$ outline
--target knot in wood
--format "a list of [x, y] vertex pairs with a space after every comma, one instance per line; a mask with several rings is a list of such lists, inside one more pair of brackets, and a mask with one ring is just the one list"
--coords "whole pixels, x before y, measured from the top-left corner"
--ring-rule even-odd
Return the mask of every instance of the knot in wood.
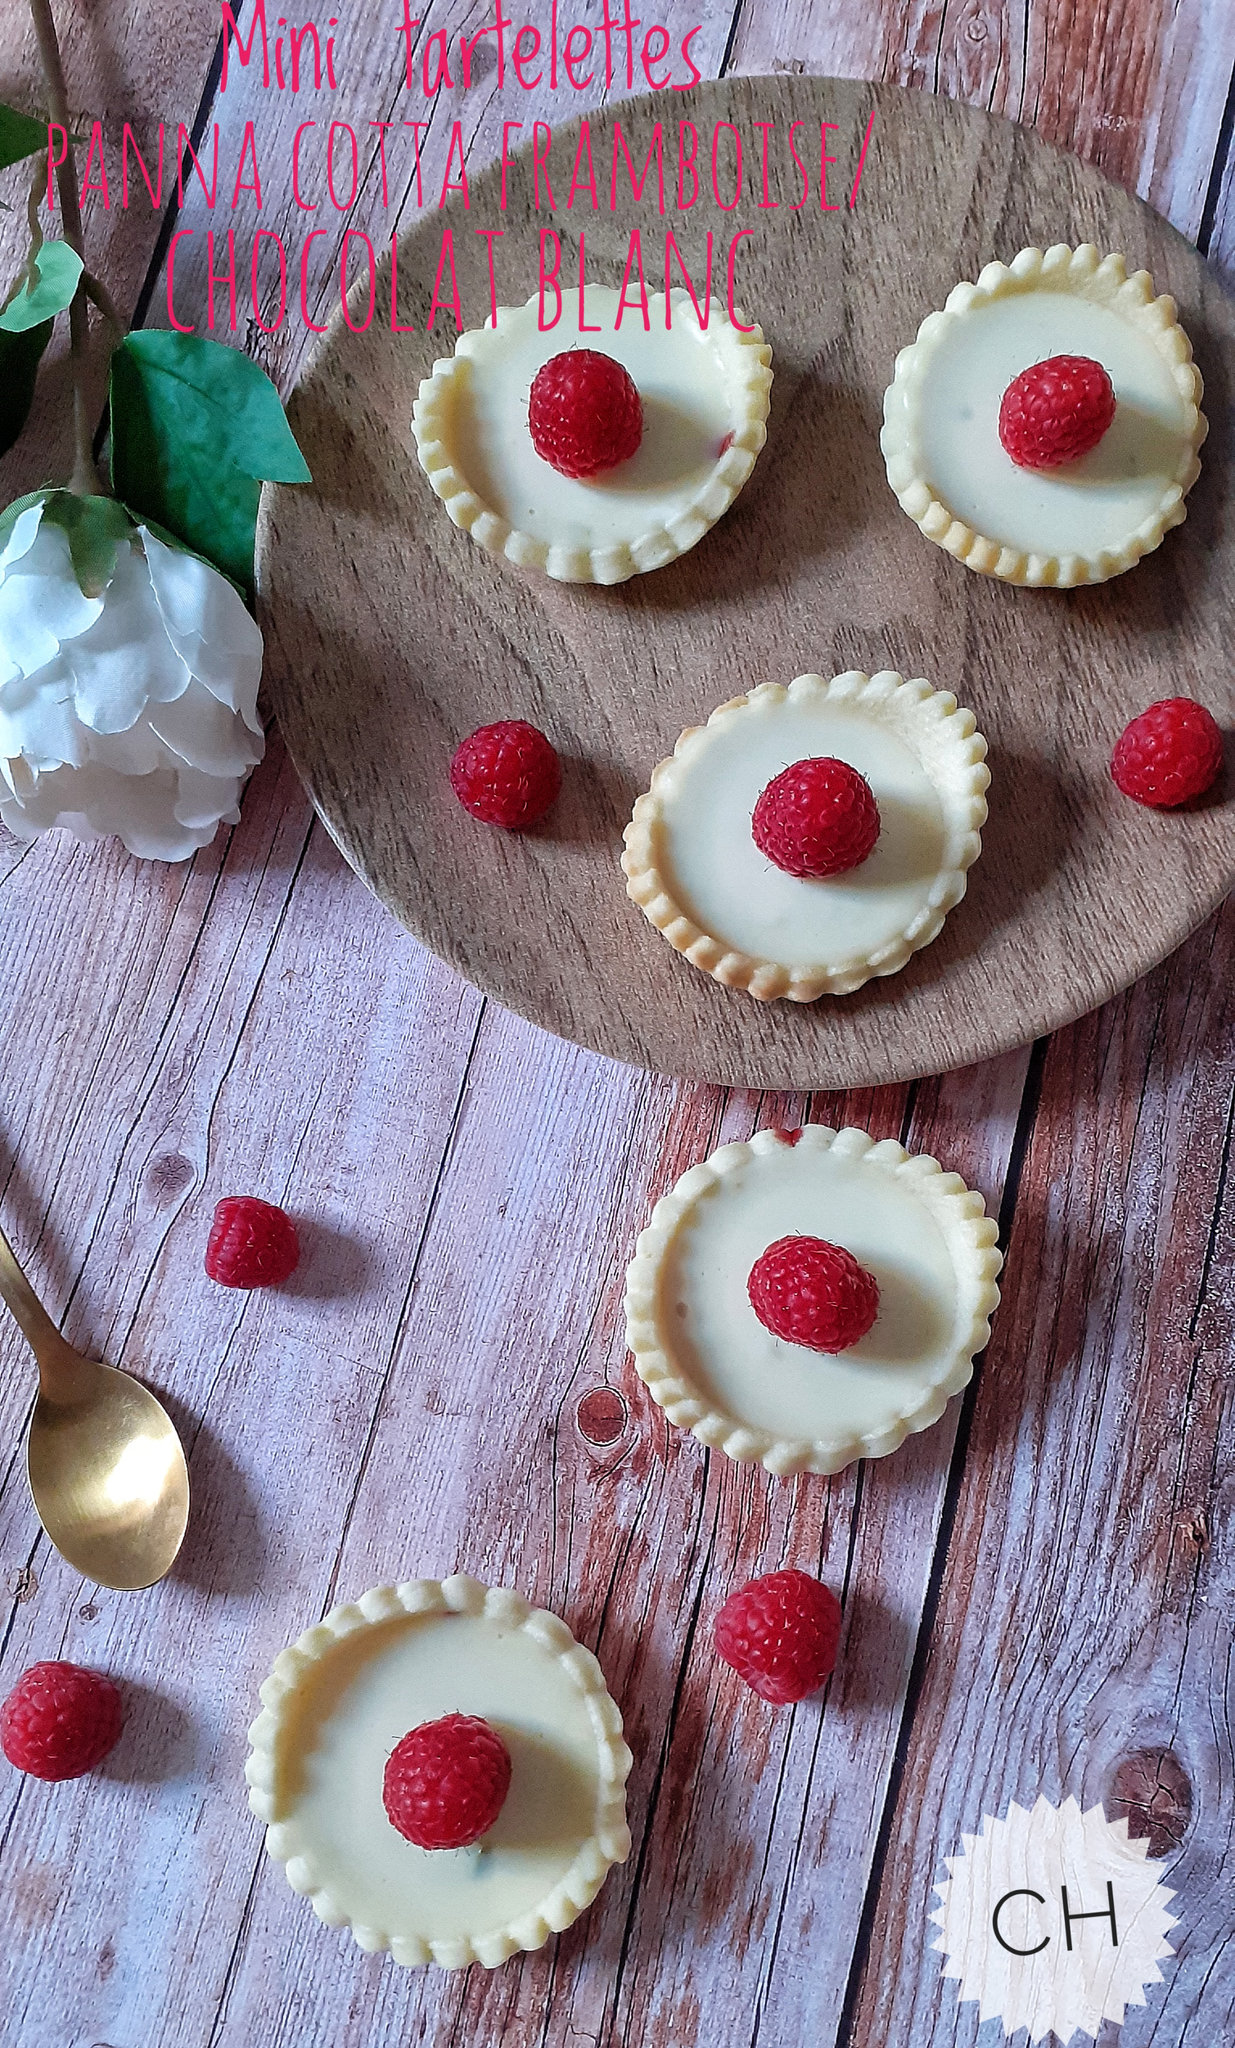
[[604, 1448], [616, 1443], [625, 1432], [628, 1420], [628, 1409], [624, 1397], [613, 1388], [597, 1387], [584, 1394], [579, 1400], [576, 1410], [576, 1425], [580, 1434], [589, 1445]]
[[146, 1181], [148, 1192], [156, 1204], [168, 1203], [176, 1199], [195, 1179], [195, 1169], [191, 1161], [182, 1154], [171, 1152], [159, 1156], [152, 1160], [147, 1170]]
[[1173, 1853], [1181, 1843], [1189, 1825], [1192, 1809], [1192, 1790], [1189, 1777], [1170, 1748], [1148, 1748], [1127, 1754], [1114, 1768], [1104, 1805], [1108, 1819], [1126, 1818], [1130, 1838], [1146, 1838], [1149, 1857], [1160, 1858]]

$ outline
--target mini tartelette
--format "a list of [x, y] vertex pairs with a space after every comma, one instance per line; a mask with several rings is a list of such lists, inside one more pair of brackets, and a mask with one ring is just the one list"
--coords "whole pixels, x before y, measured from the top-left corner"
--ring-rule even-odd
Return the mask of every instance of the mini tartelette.
[[[327, 1925], [348, 1927], [362, 1950], [389, 1950], [397, 1964], [495, 1967], [517, 1952], [535, 1950], [589, 1906], [611, 1866], [629, 1853], [624, 1786], [632, 1759], [598, 1663], [560, 1619], [509, 1591], [488, 1589], [465, 1575], [377, 1588], [333, 1611], [279, 1656], [261, 1688], [263, 1710], [251, 1728], [246, 1772], [251, 1807], [267, 1825], [266, 1848]], [[383, 1808], [383, 1774], [389, 1753], [411, 1728], [455, 1711], [476, 1715], [493, 1725], [511, 1756], [510, 1790], [494, 1827], [469, 1849], [424, 1851], [392, 1827]]]
[[[766, 439], [772, 355], [757, 324], [747, 333], [713, 307], [703, 328], [686, 291], [671, 293], [667, 326], [665, 294], [650, 296], [650, 330], [628, 305], [615, 328], [620, 294], [613, 288], [587, 285], [581, 329], [577, 293], [564, 292], [560, 322], [546, 333], [538, 330], [538, 300], [497, 309], [496, 322], [460, 335], [453, 356], [439, 361], [420, 389], [412, 419], [420, 464], [451, 519], [485, 549], [564, 581], [614, 584], [665, 565], [693, 547], [733, 503]], [[528, 425], [528, 391], [545, 362], [576, 345], [609, 355], [627, 368], [641, 395], [644, 425], [641, 445], [630, 459], [586, 482], [560, 473], [534, 451]]]
[[[1123, 255], [1058, 245], [1047, 250], [1023, 249], [1010, 264], [990, 262], [976, 281], [957, 283], [942, 309], [924, 318], [914, 343], [900, 351], [885, 399], [881, 443], [890, 483], [902, 507], [928, 537], [973, 569], [1018, 584], [1065, 587], [1104, 581], [1130, 568], [1186, 516], [1185, 496], [1197, 478], [1207, 423], [1199, 410], [1202, 382], [1172, 297], [1156, 296], [1149, 272], [1128, 273]], [[1078, 460], [1047, 472], [1018, 467], [1000, 444], [997, 419], [1005, 388], [1030, 364], [1060, 355], [1084, 356], [1102, 363], [1115, 389], [1115, 419], [1095, 448]]]
[[[882, 1456], [941, 1417], [948, 1399], [967, 1384], [999, 1299], [997, 1229], [977, 1193], [927, 1155], [911, 1156], [895, 1141], [875, 1142], [862, 1131], [810, 1125], [794, 1132], [761, 1131], [748, 1143], [728, 1144], [688, 1171], [654, 1209], [628, 1272], [625, 1304], [628, 1341], [638, 1372], [671, 1422], [741, 1462], [760, 1462], [772, 1473], [834, 1473], [856, 1459]], [[848, 1249], [879, 1284], [879, 1314], [868, 1334], [841, 1354], [826, 1354], [777, 1338], [756, 1316], [748, 1294], [748, 1275], [769, 1245], [793, 1234], [813, 1235]]]
[[[890, 975], [938, 935], [948, 912], [963, 898], [987, 813], [986, 741], [952, 695], [894, 673], [848, 671], [829, 680], [805, 674], [786, 686], [766, 683], [714, 711], [705, 726], [687, 729], [634, 806], [622, 858], [628, 893], [671, 946], [718, 981], [765, 1000], [782, 997], [801, 1002], [852, 992], [874, 976]], [[880, 810], [881, 830], [873, 851], [860, 867], [827, 879], [800, 878], [777, 867], [757, 846], [751, 832], [752, 812], [763, 789], [787, 764], [824, 755], [842, 759], [866, 777]]]

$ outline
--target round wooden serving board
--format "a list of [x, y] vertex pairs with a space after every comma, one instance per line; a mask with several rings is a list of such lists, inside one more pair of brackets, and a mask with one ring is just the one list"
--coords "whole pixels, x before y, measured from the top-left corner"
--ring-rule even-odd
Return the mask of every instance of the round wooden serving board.
[[[667, 216], [656, 213], [654, 171], [642, 202], [593, 213], [586, 195], [566, 212], [575, 130], [555, 130], [550, 161], [559, 212], [532, 213], [528, 176], [513, 171], [504, 214], [496, 169], [472, 180], [469, 208], [422, 216], [399, 244], [397, 316], [417, 333], [391, 333], [389, 274], [378, 278], [377, 319], [363, 336], [335, 325], [293, 397], [290, 416], [315, 478], [312, 488], [267, 491], [258, 542], [268, 688], [293, 756], [331, 833], [355, 869], [407, 926], [479, 987], [546, 1028], [628, 1062], [733, 1085], [794, 1089], [879, 1084], [975, 1062], [1057, 1027], [1102, 1002], [1172, 951], [1228, 891], [1235, 868], [1230, 800], [1174, 815], [1148, 812], [1118, 795], [1106, 774], [1111, 743], [1128, 719], [1155, 698], [1186, 692], [1229, 721], [1235, 559], [1228, 396], [1235, 372], [1235, 312], [1191, 247], [1139, 202], [1021, 128], [946, 101], [886, 86], [804, 79], [733, 81], [616, 110], [637, 165], [665, 122]], [[672, 228], [698, 286], [710, 230], [723, 305], [725, 255], [739, 227], [738, 297], [771, 341], [775, 375], [768, 443], [738, 504], [697, 549], [672, 566], [613, 589], [562, 586], [487, 555], [451, 525], [418, 468], [409, 419], [420, 378], [453, 344], [448, 316], [422, 332], [445, 224], [452, 226], [465, 325], [482, 325], [490, 303], [483, 226], [505, 230], [495, 247], [499, 301], [520, 303], [536, 286], [540, 230], [552, 220], [563, 239], [563, 276], [575, 276], [582, 228], [588, 278], [620, 284], [631, 228], [640, 228], [650, 291], [663, 287], [665, 226]], [[617, 858], [632, 802], [684, 727], [758, 682], [853, 667], [925, 676], [972, 708], [990, 744], [990, 818], [968, 892], [939, 939], [898, 974], [846, 998], [766, 1005], [720, 987], [673, 953], [626, 897]], [[895, 354], [956, 281], [1026, 245], [1065, 241], [1121, 250], [1177, 299], [1203, 375], [1211, 430], [1186, 523], [1126, 577], [1071, 593], [1015, 589], [975, 575], [927, 542], [895, 504], [877, 447], [882, 402]], [[563, 796], [542, 828], [518, 837], [476, 825], [455, 803], [446, 776], [453, 747], [479, 723], [525, 716], [550, 733], [566, 762]], [[678, 120], [695, 123], [707, 165], [714, 121], [734, 122], [746, 146], [746, 198], [730, 213], [707, 194], [685, 215], [675, 211]], [[779, 209], [761, 209], [755, 121], [774, 122], [769, 158]], [[614, 117], [591, 121], [602, 208], [608, 200]], [[813, 195], [804, 208], [785, 141], [794, 120]], [[818, 205], [819, 122], [829, 129], [831, 212]], [[875, 123], [856, 209], [845, 204], [871, 107]]]

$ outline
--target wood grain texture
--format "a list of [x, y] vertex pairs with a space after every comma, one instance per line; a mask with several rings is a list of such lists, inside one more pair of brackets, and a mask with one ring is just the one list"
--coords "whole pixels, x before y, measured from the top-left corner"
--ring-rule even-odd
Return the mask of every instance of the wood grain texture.
[[[787, 80], [714, 86], [681, 101], [697, 127], [836, 123], [830, 149], [855, 167], [872, 105], [877, 126], [856, 211], [760, 214], [759, 188], [730, 216], [705, 198], [681, 228], [690, 250], [749, 226], [739, 289], [772, 343], [775, 374], [769, 441], [738, 504], [689, 556], [611, 591], [565, 586], [485, 555], [450, 524], [413, 460], [408, 423], [419, 382], [445, 345], [440, 336], [338, 327], [295, 391], [290, 414], [317, 480], [312, 490], [267, 492], [257, 574], [268, 639], [267, 686], [295, 761], [345, 854], [402, 920], [476, 984], [552, 1031], [658, 1071], [775, 1088], [880, 1084], [993, 1056], [1073, 1019], [1173, 950], [1227, 892], [1235, 867], [1229, 809], [1217, 803], [1167, 821], [1123, 800], [1109, 782], [1109, 750], [1127, 720], [1186, 673], [1220, 718], [1229, 710], [1231, 538], [1220, 515], [1231, 451], [1217, 434], [1186, 524], [1129, 575], [1078, 593], [1023, 591], [974, 575], [921, 537], [887, 488], [876, 432], [895, 348], [962, 275], [1056, 232], [1123, 250], [1177, 298], [1219, 405], [1235, 377], [1235, 311], [1190, 248], [1134, 199], [1010, 125], [892, 88]], [[672, 952], [625, 900], [617, 862], [631, 800], [686, 726], [755, 683], [852, 668], [922, 674], [972, 708], [991, 745], [991, 816], [967, 895], [936, 941], [898, 973], [843, 999], [763, 1004], [719, 985]], [[541, 830], [515, 838], [478, 830], [455, 803], [444, 771], [462, 737], [496, 715], [524, 716], [548, 731], [568, 760], [565, 794]], [[495, 173], [473, 181], [474, 217], [506, 222], [497, 268], [500, 300], [520, 303], [535, 282], [541, 226], [525, 164], [502, 216]], [[588, 275], [618, 284], [633, 226], [655, 250], [660, 223], [650, 202], [587, 222]], [[417, 321], [437, 264], [442, 224], [430, 218], [401, 243], [399, 319]], [[460, 240], [459, 292], [479, 325], [489, 302], [485, 246]], [[657, 107], [621, 117], [641, 162]], [[612, 154], [607, 124], [591, 124], [600, 162]]]
[[[27, 851], [0, 836], [0, 1210], [69, 1335], [149, 1372], [191, 1441], [196, 1507], [182, 1570], [148, 1595], [97, 1594], [38, 1538], [17, 1454], [29, 1367], [16, 1335], [0, 1329], [0, 1582], [7, 1592], [0, 1690], [33, 1658], [64, 1653], [118, 1672], [133, 1700], [126, 1742], [96, 1780], [60, 1788], [0, 1782], [0, 1978], [14, 2047], [384, 2048], [596, 2043], [711, 2048], [718, 2022], [739, 2042], [909, 2048], [969, 2038], [905, 1908], [904, 1869], [931, 1881], [969, 1795], [942, 1747], [956, 1730], [983, 1785], [1030, 1788], [1045, 1749], [1061, 1783], [1098, 1796], [1122, 1745], [1184, 1748], [1198, 1795], [1184, 1854], [1215, 1879], [1186, 1979], [1155, 1994], [1133, 2047], [1176, 2048], [1198, 1997], [1211, 2023], [1196, 2048], [1225, 2040], [1222, 1961], [1201, 1981], [1231, 1922], [1221, 1887], [1232, 1771], [1219, 1620], [1230, 1605], [1229, 1452], [1219, 1434], [1233, 1249], [1213, 1133], [1230, 1116], [1229, 1013], [1214, 1001], [1202, 934], [1169, 966], [1058, 1043], [1044, 1087], [1049, 1122], [1028, 1151], [1042, 1052], [1023, 1098], [1024, 1055], [944, 1080], [833, 1097], [751, 1097], [645, 1081], [557, 1043], [477, 997], [401, 932], [345, 868], [312, 817], [275, 741], [245, 800], [243, 825], [181, 872], [46, 840]], [[543, 1956], [462, 1981], [400, 1972], [329, 1934], [265, 1864], [238, 1784], [246, 1726], [269, 1655], [325, 1606], [386, 1574], [458, 1562], [523, 1573], [597, 1645], [639, 1740], [631, 1809], [640, 1849], [582, 1922]], [[679, 1169], [720, 1140], [807, 1113], [930, 1148], [980, 1186], [1017, 1226], [1018, 1297], [983, 1411], [983, 1451], [1006, 1419], [989, 1485], [960, 1409], [892, 1461], [795, 1491], [713, 1470], [699, 1446], [667, 1438], [624, 1367], [616, 1325], [624, 1238]], [[823, 1560], [850, 1598], [844, 1663], [823, 1705], [773, 1720], [718, 1683], [706, 1651], [707, 1618], [727, 1572]], [[213, 1200], [242, 1188], [285, 1198], [306, 1222], [306, 1267], [286, 1294], [221, 1301], [199, 1266]], [[985, 1733], [948, 1678], [954, 1631], [964, 1630], [965, 1670], [992, 1669], [966, 1589], [981, 1515], [996, 1533], [999, 1563], [980, 1580], [1030, 1679], [1067, 1680], [1070, 1720], [1021, 1692], [1010, 1732], [999, 1685]], [[1093, 1524], [1071, 1510], [1082, 1548], [1120, 1561], [1102, 1607], [1034, 1508], [1045, 1411]], [[1160, 1434], [1097, 1461], [1126, 1484], [1109, 1509], [1076, 1452], [1115, 1370], [1130, 1404], [1144, 1353]], [[1048, 1585], [1076, 1598], [1066, 1663], [1051, 1667], [1050, 1598], [1039, 1616], [1017, 1586], [1019, 1524], [1028, 1511]], [[1153, 1593], [1177, 1621], [1129, 1662], [1117, 1595], [1143, 1555]], [[598, 1457], [575, 1431], [577, 1398], [601, 1385], [630, 1402], [631, 1426]], [[831, 2], [780, 33], [772, 56], [791, 62], [823, 32], [863, 36], [871, 8]], [[95, 0], [74, 37], [133, 50], [152, 10]], [[1116, 1260], [1134, 1249], [1133, 1277], [1157, 1273], [1171, 1232], [1181, 1255], [1159, 1279], [1153, 1348]], [[1197, 1276], [1205, 1278], [1196, 1397], [1170, 1289]], [[1082, 72], [1089, 103], [1117, 123], [1128, 73], [1122, 49]], [[930, 1636], [965, 1478], [964, 1563], [948, 1581], [948, 1631]], [[1126, 10], [1125, 27], [1149, 65], [1169, 10]], [[1178, 1508], [1174, 1577], [1163, 1575], [1165, 1485]], [[700, 6], [719, 63], [731, 11]], [[1053, 1309], [1050, 1401], [1034, 1376]], [[481, 17], [432, 3], [435, 24]], [[1166, 1034], [1173, 1079], [1152, 1050]]]
[[[1235, 919], [1229, 908], [1163, 975], [1052, 1042], [1010, 1242], [1004, 1305], [975, 1393], [964, 1472], [895, 1814], [855, 2036], [968, 2047], [979, 2039], [972, 2006], [957, 2008], [922, 1965], [925, 1919], [897, 1902], [924, 1899], [942, 1874], [941, 1854], [1012, 1799], [1107, 1798], [1122, 1759], [1152, 1745], [1169, 1751], [1191, 1785], [1191, 1817], [1164, 1873], [1179, 1923], [1166, 1989], [1125, 2019], [1119, 2048], [1199, 2047], [1229, 2037], [1235, 1991], [1231, 1905], [1235, 1807], [1232, 1785], [1231, 1410], [1225, 1375], [1235, 1331], [1230, 1164], [1235, 1047], [1232, 983]], [[1101, 1219], [1100, 1229], [1077, 1230], [1078, 1211]]]
[[[935, 1148], [996, 1199], [1021, 1089], [1021, 1062], [865, 1101], [720, 1099], [607, 1067], [490, 1009], [482, 1026], [467, 994], [443, 1039], [449, 983], [350, 880], [320, 832], [293, 863], [304, 814], [268, 763], [209, 904], [192, 962], [167, 949], [155, 872], [130, 865], [132, 945], [96, 1015], [47, 1048], [29, 984], [14, 986], [4, 1024], [14, 1063], [40, 1069], [39, 1104], [60, 1101], [93, 1070], [82, 1113], [102, 1155], [63, 1158], [51, 1226], [16, 1176], [5, 1193], [24, 1255], [70, 1329], [151, 1374], [187, 1428], [198, 1508], [191, 1549], [169, 1584], [131, 1602], [90, 1591], [37, 1541], [20, 1474], [5, 1493], [0, 1554], [32, 1560], [39, 1588], [12, 1608], [6, 1669], [48, 1650], [105, 1664], [134, 1688], [134, 1727], [65, 1835], [51, 1788], [5, 1788], [9, 1992], [24, 2048], [75, 2039], [316, 2040], [489, 2039], [501, 2024], [532, 2038], [678, 2037], [684, 2012], [672, 1985], [728, 1952], [733, 1912], [782, 1928], [773, 1949], [751, 1944], [735, 1995], [752, 2009], [780, 1971], [802, 1975], [820, 1872], [833, 1892], [829, 1969], [839, 1996], [899, 1727], [900, 1705], [948, 1463], [949, 1424], [918, 1440], [900, 1470], [787, 1488], [713, 1458], [667, 1429], [623, 1367], [618, 1310], [625, 1253], [656, 1195], [714, 1142], [811, 1111]], [[522, 1584], [564, 1610], [603, 1657], [637, 1745], [639, 1855], [553, 1953], [464, 1982], [384, 1970], [320, 1928], [267, 1862], [238, 1791], [245, 1721], [272, 1653], [333, 1601], [387, 1575], [456, 1564]], [[706, 1640], [719, 1587], [790, 1558], [854, 1585], [854, 1637], [836, 1707], [772, 1724], [735, 1680], [721, 1683]], [[277, 1193], [307, 1223], [305, 1275], [283, 1294], [234, 1302], [203, 1286], [198, 1262], [212, 1200], [235, 1184]], [[596, 1384], [617, 1384], [633, 1418], [621, 1440], [597, 1459], [574, 1426], [579, 1397]], [[60, 1220], [79, 1217], [88, 1276], [120, 1275], [116, 1288], [84, 1299], [54, 1258]], [[308, 1002], [321, 1050], [287, 1066]], [[756, 1784], [728, 1775], [734, 1753], [762, 1758]], [[67, 851], [63, 893], [92, 871], [88, 856]], [[22, 1154], [58, 1162], [43, 1133], [27, 1129]], [[339, 934], [337, 958], [313, 964], [322, 931]], [[731, 1817], [723, 1836], [703, 1823], [720, 1797]], [[125, 986], [155, 981], [134, 1015]], [[124, 1061], [107, 1053], [123, 1023]], [[370, 1119], [381, 1104], [380, 1160]]]
[[1094, 0], [1084, 6], [1065, 0], [910, 0], [873, 0], [863, 8], [820, 6], [813, 0], [759, 0], [741, 11], [730, 62], [737, 72], [803, 71], [845, 77], [878, 77], [959, 100], [1030, 125], [1041, 137], [1076, 153], [1152, 203], [1186, 236], [1198, 237], [1235, 60], [1235, 14], [1219, 0]]

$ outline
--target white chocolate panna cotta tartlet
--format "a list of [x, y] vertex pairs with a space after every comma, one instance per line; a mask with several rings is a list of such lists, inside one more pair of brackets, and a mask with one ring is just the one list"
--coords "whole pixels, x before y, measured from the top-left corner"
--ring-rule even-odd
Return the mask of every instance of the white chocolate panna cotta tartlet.
[[[592, 1901], [611, 1866], [629, 1853], [624, 1787], [631, 1761], [618, 1711], [596, 1661], [554, 1614], [532, 1608], [519, 1595], [460, 1576], [375, 1588], [354, 1604], [337, 1608], [278, 1657], [260, 1692], [264, 1708], [251, 1729], [246, 1773], [251, 1807], [267, 1825], [266, 1848], [327, 1925], [348, 1927], [363, 1950], [389, 1950], [398, 1964], [493, 1967], [569, 1926]], [[461, 1716], [487, 1724], [489, 1745], [509, 1759], [492, 1826], [466, 1847], [420, 1847], [395, 1820], [390, 1777], [412, 1736]]]
[[655, 1208], [626, 1277], [627, 1338], [638, 1372], [671, 1421], [740, 1462], [760, 1462], [773, 1473], [836, 1472], [857, 1458], [882, 1456], [939, 1418], [949, 1398], [967, 1384], [999, 1299], [997, 1229], [978, 1194], [931, 1159], [857, 1130], [809, 1125], [795, 1132], [761, 1131], [748, 1143], [728, 1144], [687, 1172]]
[[[705, 726], [687, 729], [633, 808], [622, 859], [629, 895], [675, 949], [722, 984], [742, 988], [758, 999], [808, 1000], [853, 992], [874, 976], [890, 975], [937, 936], [949, 911], [962, 899], [987, 813], [986, 742], [952, 695], [894, 673], [848, 671], [829, 680], [806, 674], [786, 687], [767, 683], [715, 710]], [[791, 833], [803, 826], [810, 842], [814, 799], [824, 840], [839, 818], [844, 859], [837, 865], [826, 842], [820, 857], [794, 861], [773, 832], [760, 833], [764, 811], [783, 797]], [[857, 830], [873, 807], [874, 836]]]
[[[704, 328], [686, 291], [650, 296], [650, 329], [628, 304], [617, 327], [619, 292], [607, 286], [587, 285], [580, 325], [579, 294], [565, 293], [558, 325], [541, 333], [537, 298], [518, 308], [498, 307], [495, 323], [460, 334], [453, 356], [439, 361], [420, 388], [412, 419], [420, 464], [452, 520], [487, 550], [565, 581], [613, 584], [665, 565], [693, 547], [727, 510], [746, 481], [766, 437], [772, 355], [757, 325], [744, 332], [713, 306]], [[545, 366], [577, 350], [619, 364], [637, 392], [642, 429], [632, 453], [598, 471], [567, 473], [537, 451], [529, 426], [529, 400]]]
[[[1197, 478], [1207, 424], [1199, 409], [1203, 386], [1172, 298], [1155, 295], [1152, 277], [1142, 269], [1129, 276], [1123, 255], [1061, 245], [1020, 251], [1011, 264], [988, 263], [975, 283], [957, 283], [943, 308], [926, 316], [912, 345], [901, 350], [885, 400], [881, 443], [890, 484], [902, 507], [926, 535], [971, 568], [1017, 584], [1063, 587], [1104, 581], [1130, 568], [1186, 516], [1185, 496]], [[1015, 459], [1001, 430], [1001, 408], [1013, 382], [1060, 358], [1101, 366], [1113, 397], [1108, 424], [1082, 454], [1043, 464]], [[1068, 455], [1066, 418], [1059, 452]]]

